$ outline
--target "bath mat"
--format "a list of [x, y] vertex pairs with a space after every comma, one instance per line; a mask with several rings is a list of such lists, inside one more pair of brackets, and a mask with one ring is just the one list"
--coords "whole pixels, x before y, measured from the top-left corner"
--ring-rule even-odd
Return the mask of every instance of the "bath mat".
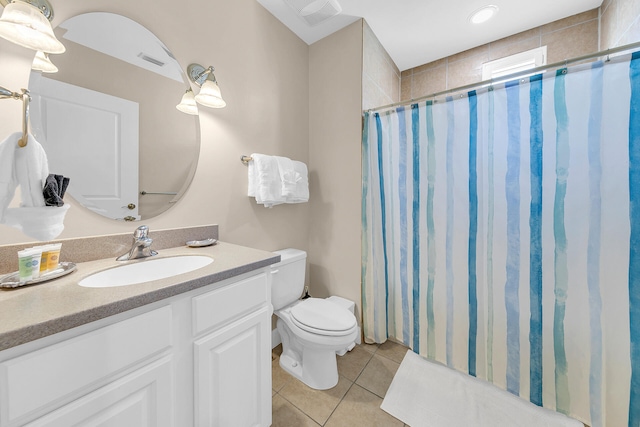
[[408, 350], [386, 394], [381, 406], [383, 410], [412, 427], [583, 427], [582, 423], [559, 413], [542, 408], [484, 381], [427, 360]]

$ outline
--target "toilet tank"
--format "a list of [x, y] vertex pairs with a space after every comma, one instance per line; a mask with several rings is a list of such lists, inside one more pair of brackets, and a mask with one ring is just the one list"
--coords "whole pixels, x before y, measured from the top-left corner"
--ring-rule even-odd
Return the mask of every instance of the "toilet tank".
[[304, 287], [306, 263], [306, 252], [298, 249], [289, 248], [273, 252], [281, 256], [281, 262], [271, 265], [272, 277], [272, 285], [271, 294], [274, 310], [278, 310], [292, 303], [301, 297]]

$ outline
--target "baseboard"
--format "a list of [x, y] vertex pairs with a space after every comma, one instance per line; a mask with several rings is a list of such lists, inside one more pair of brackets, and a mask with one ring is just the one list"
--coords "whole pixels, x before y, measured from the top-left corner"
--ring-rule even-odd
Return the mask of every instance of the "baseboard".
[[279, 333], [277, 329], [273, 329], [271, 333], [271, 341], [272, 349], [279, 345], [282, 341]]

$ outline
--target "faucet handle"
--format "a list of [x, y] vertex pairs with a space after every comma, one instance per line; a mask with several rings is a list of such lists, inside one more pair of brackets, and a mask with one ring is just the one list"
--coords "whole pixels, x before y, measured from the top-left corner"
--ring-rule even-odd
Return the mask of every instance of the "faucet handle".
[[137, 228], [134, 232], [134, 238], [139, 239], [146, 238], [148, 235], [149, 227], [145, 225], [142, 225]]

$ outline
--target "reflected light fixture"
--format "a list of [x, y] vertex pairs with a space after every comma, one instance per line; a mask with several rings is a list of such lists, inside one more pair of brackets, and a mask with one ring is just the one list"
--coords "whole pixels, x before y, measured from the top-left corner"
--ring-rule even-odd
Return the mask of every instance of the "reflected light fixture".
[[52, 63], [47, 54], [41, 51], [37, 51], [32, 64], [32, 70], [41, 71], [44, 73], [54, 73], [58, 72], [58, 68]]
[[473, 12], [469, 17], [469, 21], [474, 24], [480, 24], [485, 22], [492, 18], [499, 10], [498, 6], [494, 5], [487, 5]]
[[187, 69], [187, 73], [191, 81], [201, 87], [200, 91], [195, 97], [196, 102], [202, 105], [214, 108], [222, 108], [226, 106], [226, 102], [222, 98], [220, 90], [213, 72], [214, 72], [214, 68], [210, 65], [207, 69], [198, 64], [190, 64]]
[[0, 18], [0, 37], [24, 47], [49, 53], [58, 54], [65, 52], [65, 47], [55, 36], [49, 20], [53, 18], [53, 10], [47, 0], [28, 0], [30, 1], [14, 0], [8, 3], [7, 0], [0, 0], [0, 4], [5, 5]]
[[198, 115], [198, 110], [197, 106], [192, 89], [190, 87], [182, 97], [181, 102], [175, 107], [180, 111], [187, 114], [194, 115]]

